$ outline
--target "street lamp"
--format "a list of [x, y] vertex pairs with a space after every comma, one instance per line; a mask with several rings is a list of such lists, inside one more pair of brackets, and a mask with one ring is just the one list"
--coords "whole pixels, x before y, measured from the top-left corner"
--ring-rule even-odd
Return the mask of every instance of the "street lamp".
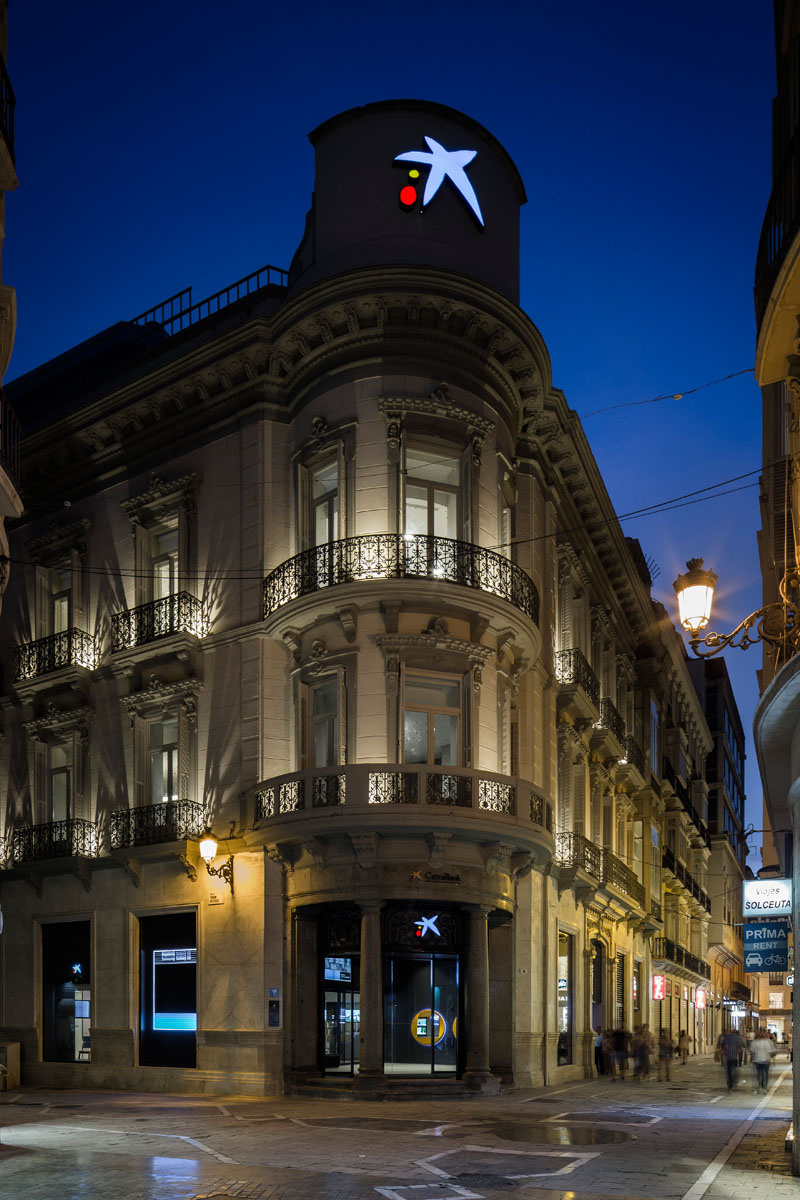
[[234, 892], [233, 871], [234, 855], [230, 854], [227, 860], [220, 867], [214, 868], [210, 865], [217, 854], [218, 843], [209, 829], [206, 829], [205, 833], [199, 844], [199, 852], [201, 857], [205, 862], [208, 874], [222, 879], [230, 886], [232, 896]]
[[700, 633], [709, 622], [714, 588], [719, 577], [711, 570], [703, 568], [703, 558], [688, 560], [686, 574], [679, 574], [673, 585], [678, 601], [680, 623], [689, 635], [689, 645], [696, 656], [703, 658], [710, 657], [729, 647], [745, 649], [762, 640], [774, 656], [791, 656], [800, 649], [800, 607], [798, 603], [798, 592], [800, 588], [800, 572], [796, 569], [786, 573], [779, 586], [781, 599], [752, 612], [728, 634], [710, 633], [701, 638]]

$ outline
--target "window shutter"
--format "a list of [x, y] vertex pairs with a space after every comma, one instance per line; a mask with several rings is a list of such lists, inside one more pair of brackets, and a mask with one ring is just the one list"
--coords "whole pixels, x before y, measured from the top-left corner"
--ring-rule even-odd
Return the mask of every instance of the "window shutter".
[[179, 786], [179, 800], [196, 800], [191, 758], [191, 740], [188, 713], [182, 703], [178, 708], [178, 764]]
[[338, 668], [337, 673], [337, 700], [338, 708], [337, 717], [338, 739], [338, 750], [337, 761], [339, 765], [344, 765], [348, 762], [347, 751], [348, 747], [347, 728], [347, 703], [346, 676], [343, 668]]
[[335, 532], [335, 539], [343, 539], [347, 537], [347, 490], [346, 465], [343, 442], [339, 440], [337, 449], [338, 503], [338, 527]]
[[297, 734], [298, 756], [298, 770], [307, 770], [309, 763], [309, 723], [310, 719], [309, 708], [309, 687], [304, 683], [299, 683], [298, 688], [298, 727]]
[[138, 716], [134, 716], [132, 724], [133, 728], [134, 756], [134, 775], [133, 802], [135, 807], [142, 807], [151, 804], [150, 792], [151, 786], [149, 766], [149, 726], [146, 720]]
[[462, 699], [463, 723], [463, 766], [472, 768], [472, 747], [473, 743], [472, 732], [473, 708], [473, 676], [471, 670], [463, 678], [462, 684], [463, 694]]
[[49, 570], [38, 563], [35, 569], [35, 627], [32, 633], [34, 640], [48, 636], [52, 633], [50, 603]]
[[193, 596], [196, 592], [199, 582], [194, 576], [194, 564], [191, 560], [190, 518], [185, 505], [181, 504], [178, 510], [178, 559], [177, 582], [179, 591], [189, 591]]
[[84, 593], [85, 587], [84, 571], [80, 553], [73, 548], [70, 556], [71, 578], [71, 627], [87, 632], [86, 628], [85, 597]]
[[89, 814], [87, 810], [85, 792], [85, 774], [86, 766], [85, 759], [88, 749], [88, 739], [82, 738], [80, 730], [76, 730], [71, 734], [72, 746], [72, 796], [71, 815], [77, 819], [89, 820]]
[[582, 835], [585, 831], [585, 786], [584, 773], [580, 766], [576, 770], [573, 766], [571, 770], [573, 789], [573, 831]]

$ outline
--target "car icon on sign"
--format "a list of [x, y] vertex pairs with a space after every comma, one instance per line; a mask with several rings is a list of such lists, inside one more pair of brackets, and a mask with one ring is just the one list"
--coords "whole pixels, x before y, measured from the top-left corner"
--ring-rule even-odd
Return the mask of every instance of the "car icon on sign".
[[755, 966], [761, 967], [764, 965], [761, 953], [748, 953], [746, 957], [746, 968], [757, 967]]

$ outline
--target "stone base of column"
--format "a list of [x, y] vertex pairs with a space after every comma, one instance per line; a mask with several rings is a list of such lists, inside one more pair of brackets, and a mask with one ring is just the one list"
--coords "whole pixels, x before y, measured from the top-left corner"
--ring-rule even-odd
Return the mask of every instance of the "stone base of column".
[[386, 1074], [381, 1070], [360, 1072], [353, 1077], [353, 1089], [362, 1092], [375, 1092], [384, 1090], [386, 1079]]
[[494, 1095], [499, 1094], [501, 1082], [499, 1077], [494, 1075], [489, 1070], [483, 1071], [466, 1071], [462, 1078], [464, 1083], [470, 1091], [476, 1092], [485, 1095]]

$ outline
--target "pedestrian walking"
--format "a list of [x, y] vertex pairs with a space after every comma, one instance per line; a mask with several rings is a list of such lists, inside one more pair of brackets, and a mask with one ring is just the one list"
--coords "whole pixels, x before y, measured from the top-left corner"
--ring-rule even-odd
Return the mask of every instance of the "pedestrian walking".
[[594, 1061], [598, 1076], [605, 1075], [605, 1061], [603, 1045], [604, 1038], [601, 1025], [595, 1026], [594, 1051]]
[[678, 1047], [681, 1059], [681, 1065], [686, 1065], [687, 1058], [690, 1048], [688, 1035], [686, 1029], [679, 1032]]
[[775, 1047], [771, 1039], [764, 1029], [759, 1029], [756, 1033], [750, 1046], [750, 1056], [754, 1069], [754, 1093], [766, 1093], [768, 1086], [769, 1068], [776, 1051]]
[[650, 1071], [650, 1053], [652, 1048], [651, 1039], [647, 1025], [642, 1025], [635, 1028], [631, 1045], [631, 1049], [634, 1067], [633, 1074], [636, 1081], [648, 1078]]
[[745, 1045], [744, 1041], [737, 1029], [732, 1029], [720, 1035], [718, 1044], [725, 1071], [727, 1090], [734, 1090], [738, 1080], [738, 1070], [740, 1055], [744, 1055]]
[[668, 1082], [670, 1081], [670, 1065], [674, 1052], [674, 1043], [669, 1033], [666, 1029], [662, 1028], [659, 1036], [658, 1047], [658, 1080], [660, 1081], [665, 1077]]
[[631, 1035], [629, 1031], [619, 1026], [614, 1032], [612, 1036], [613, 1049], [615, 1068], [618, 1071], [621, 1081], [625, 1080], [626, 1072], [631, 1049]]

